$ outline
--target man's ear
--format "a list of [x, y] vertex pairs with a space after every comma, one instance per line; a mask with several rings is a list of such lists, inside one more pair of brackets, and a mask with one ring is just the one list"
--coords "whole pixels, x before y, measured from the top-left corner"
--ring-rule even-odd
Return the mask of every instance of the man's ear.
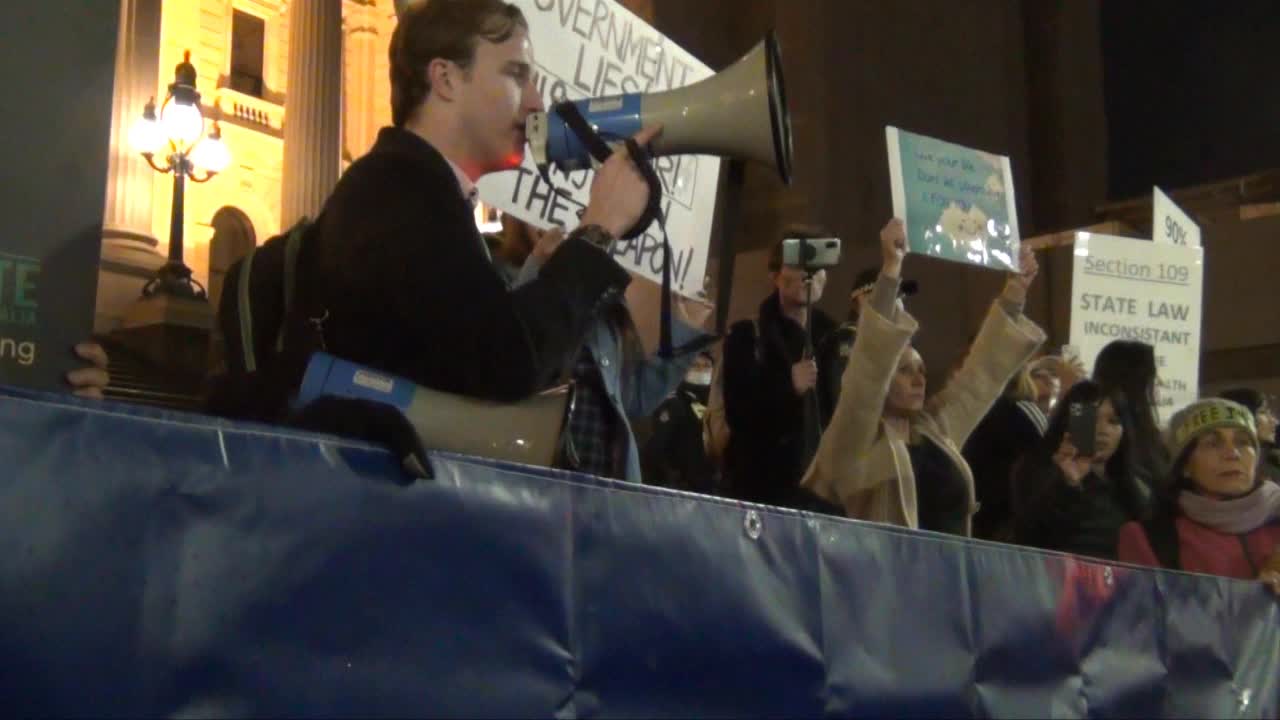
[[461, 70], [454, 62], [441, 58], [435, 58], [427, 66], [425, 70], [427, 80], [430, 87], [430, 93], [436, 95], [446, 102], [453, 102], [456, 98], [457, 84], [461, 76]]

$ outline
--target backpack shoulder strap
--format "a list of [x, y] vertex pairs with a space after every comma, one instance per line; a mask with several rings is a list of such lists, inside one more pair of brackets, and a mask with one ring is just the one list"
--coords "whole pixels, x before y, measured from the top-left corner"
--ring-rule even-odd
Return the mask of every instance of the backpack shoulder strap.
[[256, 355], [253, 334], [253, 324], [250, 294], [250, 281], [252, 270], [253, 258], [257, 251], [256, 247], [244, 256], [240, 266], [237, 291], [238, 301], [237, 313], [239, 317], [239, 326], [243, 364], [245, 372], [252, 373], [256, 371]]
[[311, 224], [308, 218], [304, 217], [290, 229], [286, 242], [283, 271], [284, 312], [276, 340], [276, 352], [281, 353], [283, 349], [285, 330], [294, 302], [298, 257], [305, 234]]

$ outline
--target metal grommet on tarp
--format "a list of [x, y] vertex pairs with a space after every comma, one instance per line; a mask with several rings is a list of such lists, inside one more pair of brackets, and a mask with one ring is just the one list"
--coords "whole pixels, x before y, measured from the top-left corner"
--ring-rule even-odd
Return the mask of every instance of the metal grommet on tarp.
[[1250, 708], [1253, 692], [1251, 688], [1241, 688], [1233, 682], [1232, 689], [1238, 701], [1238, 711], [1241, 716], [1245, 716], [1246, 711]]
[[758, 512], [754, 510], [748, 510], [744, 519], [744, 529], [748, 537], [753, 540], [758, 540], [762, 532], [762, 520]]

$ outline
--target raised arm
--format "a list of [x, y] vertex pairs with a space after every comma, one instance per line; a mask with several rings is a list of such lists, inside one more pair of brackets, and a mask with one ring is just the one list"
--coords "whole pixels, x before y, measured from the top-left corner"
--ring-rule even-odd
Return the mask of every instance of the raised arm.
[[1028, 289], [1038, 271], [1038, 265], [1032, 252], [1024, 244], [1020, 257], [1021, 273], [1011, 273], [1002, 293], [988, 314], [961, 368], [930, 404], [929, 412], [936, 416], [958, 446], [962, 445], [988, 411], [1018, 369], [1029, 360], [1046, 338], [1045, 333], [1022, 313]]
[[890, 382], [901, 355], [908, 345], [918, 326], [915, 320], [903, 310], [897, 300], [897, 291], [906, 249], [905, 231], [900, 220], [893, 219], [881, 231], [882, 266], [880, 276], [868, 307], [861, 315], [855, 340], [841, 383], [841, 391], [829, 425], [822, 437], [813, 461], [802, 482], [803, 486], [829, 501], [843, 504], [846, 498], [887, 479], [867, 477], [861, 470], [868, 452], [880, 432], [880, 422]]

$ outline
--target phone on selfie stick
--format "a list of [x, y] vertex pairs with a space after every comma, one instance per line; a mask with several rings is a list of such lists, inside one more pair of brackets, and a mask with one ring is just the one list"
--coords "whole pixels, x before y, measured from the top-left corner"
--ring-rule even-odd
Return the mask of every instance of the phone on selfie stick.
[[812, 307], [812, 286], [814, 275], [820, 270], [837, 266], [841, 256], [841, 240], [837, 238], [785, 238], [782, 244], [782, 262], [784, 266], [800, 269], [805, 274], [806, 300], [805, 336], [804, 359], [814, 359], [811, 333]]

